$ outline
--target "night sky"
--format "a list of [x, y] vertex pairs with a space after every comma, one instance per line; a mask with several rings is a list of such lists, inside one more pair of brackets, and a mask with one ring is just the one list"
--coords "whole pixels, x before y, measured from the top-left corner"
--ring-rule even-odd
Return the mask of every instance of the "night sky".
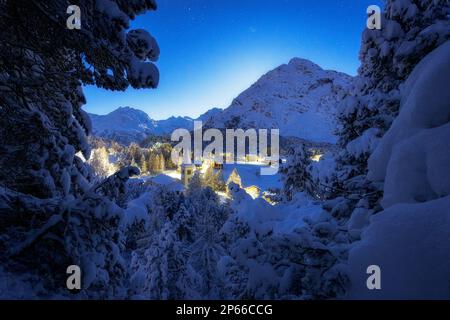
[[160, 59], [157, 63], [161, 76], [159, 88], [155, 90], [136, 90], [130, 89], [125, 92], [113, 92], [91, 87], [85, 87], [85, 94], [88, 102], [84, 110], [99, 114], [105, 114], [121, 106], [129, 106], [146, 111], [153, 119], [162, 119], [177, 115], [196, 117], [213, 107], [227, 107], [236, 96], [247, 88], [266, 72], [296, 57], [306, 58], [325, 68], [345, 72], [355, 76], [359, 64], [358, 57], [361, 35], [366, 23], [366, 10], [369, 5], [375, 4], [382, 5], [382, 0], [176, 0], [157, 0], [159, 9], [140, 16], [133, 22], [132, 28], [146, 28], [157, 40], [161, 49]]

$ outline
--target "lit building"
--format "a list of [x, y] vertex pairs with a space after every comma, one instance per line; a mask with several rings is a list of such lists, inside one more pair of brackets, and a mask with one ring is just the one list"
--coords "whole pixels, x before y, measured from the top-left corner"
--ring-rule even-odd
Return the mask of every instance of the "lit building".
[[256, 186], [252, 185], [254, 186], [247, 187], [243, 189], [246, 191], [247, 195], [248, 194], [254, 199], [255, 199], [259, 198], [261, 194], [261, 189]]
[[196, 170], [196, 166], [193, 164], [182, 164], [181, 167], [181, 180], [184, 186], [188, 186], [191, 179], [193, 177]]
[[319, 162], [323, 156], [322, 154], [316, 154], [314, 155], [310, 158], [312, 161]]

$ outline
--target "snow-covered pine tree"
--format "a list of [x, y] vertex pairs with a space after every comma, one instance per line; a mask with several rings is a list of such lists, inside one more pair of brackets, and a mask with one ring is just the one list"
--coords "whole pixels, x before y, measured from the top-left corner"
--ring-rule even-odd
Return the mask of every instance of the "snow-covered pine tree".
[[267, 222], [267, 216], [285, 214], [283, 207], [274, 207], [261, 199], [253, 201], [247, 193], [234, 184], [230, 187], [232, 194], [231, 208], [235, 209], [221, 230], [227, 255], [223, 256], [219, 262], [219, 274], [225, 287], [226, 298], [231, 299], [324, 299], [335, 298], [344, 293], [348, 280], [339, 263], [345, 259], [346, 238], [338, 234], [338, 226], [336, 222], [329, 214], [324, 211], [317, 217], [304, 219], [305, 224], [292, 231], [286, 232], [276, 230], [274, 221]]
[[233, 186], [235, 185], [240, 188], [244, 187], [242, 185], [242, 180], [236, 168], [235, 168], [227, 179], [226, 184], [227, 193], [230, 194], [233, 192], [230, 190], [230, 186], [233, 185]]
[[215, 173], [214, 180], [215, 191], [224, 192], [226, 191], [226, 185], [224, 180], [223, 171], [224, 170], [220, 169]]
[[140, 170], [136, 167], [125, 167], [113, 175], [107, 178], [93, 186], [92, 190], [96, 193], [103, 196], [108, 199], [117, 203], [125, 204], [123, 197], [126, 192], [127, 182], [129, 178], [133, 176], [140, 175]]
[[[304, 238], [294, 246], [300, 253], [287, 259], [285, 265], [295, 266], [291, 275], [298, 279], [299, 287], [294, 286], [285, 293], [308, 298], [328, 298], [343, 295], [347, 281], [344, 268], [339, 264], [345, 260], [348, 243], [359, 238], [363, 227], [367, 225], [369, 216], [380, 209], [379, 200], [382, 194], [382, 186], [367, 180], [367, 160], [377, 146], [379, 141], [398, 114], [402, 84], [418, 62], [433, 49], [449, 39], [450, 31], [449, 13], [450, 5], [449, 1], [399, 0], [388, 0], [381, 30], [368, 30], [364, 32], [360, 58], [362, 63], [351, 95], [347, 96], [340, 107], [339, 113], [341, 126], [339, 131], [341, 152], [337, 158], [335, 181], [330, 181], [324, 197], [332, 199], [324, 203], [324, 208], [329, 211], [336, 220], [311, 221], [302, 233]], [[260, 236], [245, 244], [252, 244], [250, 248], [242, 248], [243, 252], [249, 251], [270, 252], [275, 256], [274, 261], [285, 261], [281, 249], [295, 239], [270, 239], [267, 243]], [[236, 263], [235, 256], [226, 262], [231, 279], [236, 276], [240, 283], [248, 281], [252, 267]], [[298, 165], [292, 168], [292, 182], [285, 181], [285, 185], [295, 185], [300, 181], [297, 170], [305, 169], [306, 165]], [[267, 287], [258, 291], [258, 287], [249, 293], [251, 298], [255, 294], [282, 293], [279, 289]], [[261, 268], [270, 258], [262, 256], [256, 260], [260, 263], [254, 268]]]
[[[131, 292], [133, 296], [145, 297], [155, 299], [192, 299], [219, 298], [223, 296], [221, 280], [217, 277], [217, 262], [224, 253], [219, 232], [227, 218], [229, 214], [229, 208], [221, 204], [216, 194], [209, 188], [202, 188], [194, 183], [194, 187], [188, 192], [186, 197], [177, 195], [163, 188], [154, 188], [135, 201], [138, 203], [145, 202], [150, 222], [149, 226], [137, 241], [137, 247], [132, 253], [132, 263]], [[131, 203], [128, 211], [133, 210]]]
[[137, 162], [140, 161], [140, 160], [142, 156], [142, 151], [138, 144], [132, 142], [128, 148], [127, 153], [130, 158]]
[[209, 166], [204, 173], [202, 177], [202, 181], [205, 186], [210, 186], [212, 189], [213, 187], [213, 182], [212, 184], [214, 177], [214, 168], [213, 166]]
[[201, 191], [203, 187], [203, 183], [201, 177], [200, 172], [196, 171], [193, 176], [190, 180], [188, 186], [187, 195], [191, 195], [197, 193], [195, 192]]
[[93, 149], [91, 153], [91, 157], [88, 162], [91, 166], [97, 175], [104, 178], [107, 177], [116, 171], [117, 171], [117, 167], [109, 162], [109, 155], [108, 151], [105, 146], [103, 146], [97, 149]]
[[152, 151], [149, 156], [148, 167], [150, 173], [157, 174], [155, 173], [160, 173], [165, 170], [165, 168], [164, 157], [160, 154], [153, 151]]
[[165, 162], [164, 158], [162, 154], [159, 154], [158, 157], [158, 161], [159, 165], [158, 170], [159, 168], [159, 172], [163, 172], [165, 169]]
[[[450, 3], [446, 0], [429, 1], [425, 0], [387, 0], [381, 30], [365, 30], [363, 34], [360, 56], [361, 63], [352, 93], [344, 99], [339, 111], [340, 128], [338, 132], [340, 139], [339, 144], [341, 151], [336, 160], [336, 180], [330, 184], [329, 201], [325, 202], [324, 207], [341, 225], [340, 229], [348, 229], [348, 232], [341, 232], [334, 238], [346, 239], [350, 242], [360, 239], [362, 230], [367, 226], [371, 215], [381, 210], [380, 201], [383, 194], [383, 186], [378, 182], [372, 182], [367, 179], [368, 158], [372, 154], [398, 114], [399, 110], [402, 87], [405, 81], [416, 65], [431, 51], [450, 38]], [[327, 281], [331, 284], [342, 282], [331, 274]]]
[[286, 164], [281, 168], [283, 183], [283, 191], [284, 195], [288, 201], [292, 200], [295, 193], [300, 192], [305, 192], [310, 195], [314, 195], [314, 188], [308, 167], [311, 162], [310, 157], [311, 157], [310, 153], [303, 144], [301, 144], [295, 148], [291, 148], [288, 155]]
[[367, 182], [367, 160], [377, 146], [380, 139], [388, 129], [399, 111], [401, 86], [418, 62], [431, 51], [450, 38], [450, 22], [448, 18], [450, 11], [450, 3], [446, 0], [429, 1], [425, 0], [387, 0], [381, 30], [364, 30], [360, 54], [361, 64], [352, 94], [345, 98], [339, 111], [340, 128], [338, 132], [340, 139], [339, 144], [342, 150], [337, 159], [337, 181], [333, 182], [334, 197], [340, 197], [341, 201], [333, 201], [326, 206], [335, 216], [347, 219], [355, 207], [379, 210], [378, 201], [382, 194], [382, 186]]
[[148, 165], [146, 159], [144, 155], [142, 155], [140, 160], [140, 164], [141, 172], [144, 174], [148, 173], [149, 169], [148, 171]]
[[149, 245], [145, 255], [147, 256], [147, 264], [145, 267], [145, 272], [147, 280], [144, 289], [144, 295], [151, 299], [180, 299], [185, 298], [184, 293], [178, 287], [179, 279], [185, 276], [186, 260], [186, 252], [181, 243], [177, 238], [171, 222], [166, 222], [155, 241]]
[[114, 202], [107, 197], [116, 198], [122, 196], [121, 192], [125, 192], [125, 183], [131, 174], [135, 173], [134, 169], [125, 168], [121, 172], [92, 188], [81, 197], [68, 196], [64, 198], [40, 199], [6, 189], [0, 196], [0, 222], [1, 232], [0, 247], [5, 254], [0, 258], [2, 266], [14, 273], [29, 274], [39, 279], [30, 285], [38, 289], [33, 293], [40, 297], [51, 297], [55, 295], [68, 293], [65, 286], [66, 268], [70, 265], [79, 265], [82, 271], [82, 289], [79, 295], [83, 298], [126, 298], [125, 286], [128, 269], [122, 257], [123, 247], [123, 238], [120, 226], [124, 211]]
[[217, 172], [215, 172], [215, 170], [213, 166], [209, 166], [204, 174], [202, 178], [203, 185], [211, 188], [216, 191], [225, 191], [226, 189], [225, 183], [223, 178], [223, 174], [222, 170], [217, 170]]
[[1, 163], [0, 182], [11, 189], [45, 198], [63, 193], [65, 177], [69, 174], [71, 185], [77, 182], [76, 174], [83, 174], [82, 163], [74, 160], [75, 154], [80, 150], [88, 160], [90, 151], [86, 138], [91, 129], [90, 118], [81, 108], [85, 101], [81, 88], [81, 84], [93, 84], [112, 90], [124, 90], [130, 85], [136, 88], [154, 88], [158, 83], [158, 71], [152, 62], [158, 58], [159, 50], [154, 39], [144, 30], [133, 30], [122, 36], [129, 26], [129, 22], [139, 13], [157, 8], [154, 1], [138, 0], [129, 5], [121, 1], [101, 0], [90, 0], [78, 1], [83, 17], [81, 30], [69, 30], [66, 26], [67, 3], [54, 0], [44, 1], [1, 1], [0, 37], [2, 48], [0, 55], [1, 106], [0, 113]]
[[[448, 248], [450, 233], [449, 209], [450, 205], [450, 151], [448, 144], [450, 133], [450, 93], [448, 89], [450, 81], [450, 41], [447, 41], [425, 57], [416, 67], [407, 80], [402, 91], [402, 102], [399, 114], [377, 148], [369, 159], [369, 170], [368, 179], [384, 183], [384, 192], [381, 204], [384, 210], [372, 218], [369, 225], [365, 228], [361, 240], [353, 246], [349, 256], [349, 266], [352, 284], [347, 298], [378, 299], [447, 299], [449, 295], [448, 285], [450, 278], [447, 269], [439, 267], [448, 265]], [[368, 261], [376, 261], [382, 268], [384, 274], [392, 272], [396, 276], [385, 282], [381, 291], [375, 292], [368, 290], [362, 281]], [[362, 227], [354, 222], [349, 231]]]
[[[76, 155], [80, 151], [88, 160], [90, 151], [86, 136], [92, 131], [89, 116], [81, 109], [85, 101], [81, 88], [82, 84], [92, 84], [111, 90], [124, 90], [130, 85], [135, 88], [155, 88], [160, 76], [153, 62], [159, 57], [159, 49], [154, 39], [144, 30], [127, 31], [130, 22], [136, 15], [157, 8], [154, 0], [135, 0], [132, 4], [117, 0], [82, 0], [77, 2], [82, 12], [82, 30], [69, 30], [66, 26], [67, 2], [54, 0], [40, 1], [17, 0], [0, 2], [0, 93], [0, 183], [6, 194], [1, 200], [0, 228], [3, 236], [0, 247], [10, 249], [1, 262], [4, 267], [15, 272], [36, 274], [42, 283], [40, 294], [50, 296], [61, 290], [67, 291], [63, 280], [68, 265], [80, 264], [85, 275], [82, 294], [103, 297], [119, 296], [118, 289], [125, 273], [122, 267], [119, 225], [121, 209], [106, 197], [95, 193], [91, 183], [93, 176], [92, 170]], [[116, 198], [117, 192], [112, 189], [105, 192]]]
[[191, 182], [194, 188], [190, 186], [188, 194], [185, 200], [185, 206], [191, 213], [193, 219], [192, 226], [193, 241], [189, 247], [189, 264], [195, 274], [201, 277], [200, 285], [198, 289], [198, 293], [202, 298], [211, 299], [218, 299], [223, 297], [223, 285], [217, 275], [217, 263], [224, 254], [224, 250], [220, 234], [221, 229], [231, 212], [229, 207], [220, 203], [219, 199], [215, 192], [210, 188], [205, 188], [199, 187]]

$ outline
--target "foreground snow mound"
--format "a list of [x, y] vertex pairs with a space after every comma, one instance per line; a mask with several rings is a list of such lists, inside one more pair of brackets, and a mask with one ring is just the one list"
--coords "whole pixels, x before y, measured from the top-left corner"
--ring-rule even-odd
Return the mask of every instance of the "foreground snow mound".
[[325, 214], [321, 206], [307, 197], [304, 193], [297, 193], [291, 202], [284, 203], [273, 206], [269, 204], [263, 199], [252, 199], [243, 189], [238, 189], [238, 192], [233, 194], [234, 201], [232, 207], [237, 214], [236, 216], [242, 221], [248, 223], [251, 228], [257, 232], [262, 234], [267, 233], [274, 233], [278, 235], [288, 235], [293, 233], [296, 229], [304, 227], [307, 221], [312, 221], [316, 223], [323, 222], [321, 220]]
[[[399, 115], [369, 160], [369, 179], [385, 183], [382, 205], [386, 210], [373, 217], [360, 242], [350, 251], [349, 264], [352, 287], [348, 294], [350, 298], [367, 299], [450, 299], [450, 288], [450, 150], [448, 143], [450, 136], [450, 92], [448, 88], [450, 81], [450, 40], [436, 49], [419, 63], [406, 82], [402, 92], [402, 103]], [[366, 270], [369, 265], [378, 265], [381, 269], [381, 290], [369, 291], [366, 286], [367, 275]]]
[[254, 200], [236, 184], [230, 183], [229, 188], [232, 198], [231, 206], [234, 212], [223, 226], [221, 232], [226, 249], [218, 263], [218, 273], [225, 287], [225, 299], [290, 299], [332, 299], [342, 295], [347, 285], [348, 279], [340, 263], [345, 258], [343, 254], [347, 249], [347, 239], [338, 234], [338, 225], [319, 203], [313, 202], [305, 193], [296, 193], [292, 201], [272, 206], [260, 199]]
[[448, 87], [450, 82], [450, 42], [449, 40], [431, 53], [417, 66], [408, 79], [403, 89], [402, 106], [399, 115], [369, 160], [369, 179], [373, 181], [385, 181], [384, 197], [382, 204], [385, 209], [397, 203], [407, 203], [421, 202], [445, 196], [450, 194], [450, 151], [448, 144], [450, 133], [450, 91]]
[[[350, 251], [349, 262], [351, 285], [349, 299], [450, 299], [450, 253], [450, 216], [449, 212], [450, 204], [450, 196], [441, 199], [420, 204], [404, 204], [396, 205], [373, 217], [370, 226], [363, 235], [363, 241]], [[378, 265], [381, 269], [381, 290], [368, 290], [366, 284], [369, 275], [365, 271], [369, 265]]]

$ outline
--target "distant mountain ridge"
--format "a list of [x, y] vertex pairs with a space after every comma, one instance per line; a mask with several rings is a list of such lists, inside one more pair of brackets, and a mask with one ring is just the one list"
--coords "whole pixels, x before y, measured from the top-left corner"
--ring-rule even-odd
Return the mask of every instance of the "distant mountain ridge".
[[[141, 110], [129, 107], [120, 107], [106, 115], [89, 114], [92, 122], [94, 136], [114, 140], [123, 144], [129, 144], [133, 142], [140, 142], [150, 135], [155, 135], [159, 136], [171, 134], [175, 130], [181, 128], [191, 130], [193, 129], [193, 122], [196, 120], [189, 117], [173, 117], [163, 120], [152, 120], [148, 114]], [[209, 119], [216, 113], [222, 109], [215, 108], [197, 118], [202, 121]]]

